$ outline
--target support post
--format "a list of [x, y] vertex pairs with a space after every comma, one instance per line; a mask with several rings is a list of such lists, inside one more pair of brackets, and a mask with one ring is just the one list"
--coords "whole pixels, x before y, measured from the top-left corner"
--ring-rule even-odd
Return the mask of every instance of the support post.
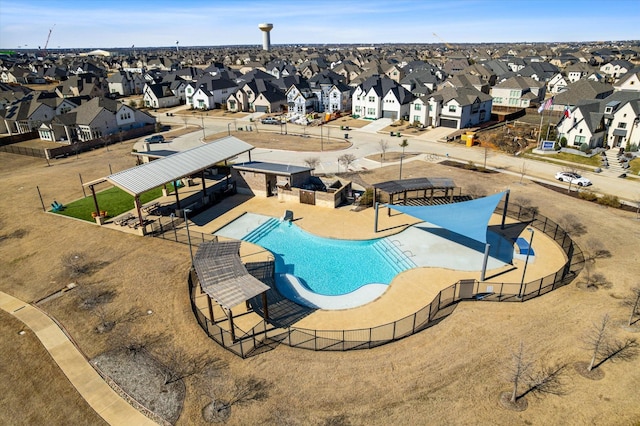
[[96, 215], [100, 215], [100, 211], [96, 194], [95, 189], [93, 185], [91, 185], [90, 188], [94, 202], [95, 209], [96, 213]]
[[210, 317], [211, 318], [211, 322], [214, 323], [214, 316], [212, 303], [211, 298], [207, 295], [208, 308]]
[[504, 229], [505, 225], [505, 221], [507, 212], [509, 199], [510, 193], [510, 189], [507, 189], [506, 192], [505, 197], [505, 201], [504, 205], [502, 218], [501, 225], [501, 229]]
[[485, 280], [486, 272], [490, 249], [490, 244], [487, 243], [485, 246], [485, 249], [483, 262], [481, 274], [480, 281], [484, 281]]
[[263, 292], [262, 295], [262, 300], [264, 315], [264, 319], [267, 320], [269, 319], [269, 313], [268, 309], [267, 296], [266, 292]]
[[375, 207], [374, 208], [374, 232], [377, 233], [378, 231], [378, 212], [379, 204], [378, 202], [374, 202]]
[[227, 315], [229, 320], [230, 330], [232, 340], [235, 344], [236, 339], [235, 332], [235, 328], [233, 318], [232, 310], [230, 309], [228, 309]]

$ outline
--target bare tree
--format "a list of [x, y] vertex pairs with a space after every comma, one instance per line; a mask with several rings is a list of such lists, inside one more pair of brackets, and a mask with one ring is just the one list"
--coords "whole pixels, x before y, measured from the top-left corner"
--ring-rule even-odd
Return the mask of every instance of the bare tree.
[[71, 252], [62, 256], [61, 262], [64, 269], [69, 278], [73, 279], [79, 277], [88, 273], [90, 269], [86, 257], [83, 253], [77, 252]]
[[595, 238], [589, 238], [584, 245], [583, 250], [586, 261], [593, 263], [598, 259], [609, 258], [611, 257], [611, 252], [607, 249], [602, 241]]
[[386, 153], [388, 149], [389, 145], [388, 141], [384, 140], [385, 139], [380, 139], [379, 144], [381, 155], [383, 161], [386, 160]]
[[570, 213], [560, 217], [557, 221], [558, 225], [566, 232], [571, 235], [578, 236], [582, 235], [587, 232], [586, 228], [579, 218], [575, 215]]
[[77, 294], [80, 299], [78, 305], [79, 308], [85, 310], [91, 310], [98, 306], [111, 302], [117, 293], [114, 289], [105, 288], [102, 283], [94, 283], [96, 284], [82, 285], [77, 287]]
[[591, 328], [588, 330], [583, 339], [586, 348], [591, 354], [591, 358], [586, 371], [591, 371], [594, 367], [598, 358], [606, 357], [606, 352], [611, 340], [610, 331], [610, 318], [608, 314], [605, 314], [602, 318], [599, 323], [593, 323]]
[[466, 192], [474, 199], [483, 197], [487, 195], [487, 191], [486, 190], [482, 185], [474, 183], [472, 183], [468, 185]]
[[184, 124], [184, 128], [187, 128], [189, 119], [189, 116], [187, 115], [183, 115], [182, 118], [182, 120]]
[[99, 319], [99, 324], [95, 327], [95, 331], [100, 334], [112, 331], [118, 323], [125, 323], [132, 322], [144, 315], [139, 309], [131, 308], [124, 312], [117, 312], [109, 308], [105, 305], [98, 305], [90, 311], [90, 312]]
[[320, 163], [320, 158], [318, 157], [308, 157], [303, 160], [308, 167], [312, 169], [315, 169]]
[[519, 169], [520, 179], [519, 183], [522, 184], [523, 179], [528, 169], [528, 164], [527, 166], [526, 160], [524, 160], [521, 165]]
[[405, 152], [406, 147], [409, 145], [407, 139], [403, 139], [401, 143], [399, 145], [402, 149], [400, 160], [399, 180], [403, 179], [402, 178], [402, 169]]
[[612, 285], [603, 274], [599, 272], [595, 272], [595, 265], [590, 262], [586, 262], [583, 271], [583, 280], [582, 282], [586, 289], [593, 290], [597, 290], [601, 288], [610, 288]]
[[225, 365], [223, 361], [216, 357], [212, 357], [206, 353], [192, 354], [187, 352], [183, 349], [171, 346], [166, 346], [161, 349], [160, 355], [164, 368], [164, 384], [167, 385], [184, 379], [188, 377], [204, 373], [204, 372], [218, 369]]
[[348, 168], [356, 159], [355, 155], [347, 153], [348, 154], [344, 154], [339, 157], [338, 158], [338, 163], [344, 167], [345, 168], [345, 172], [348, 171]]
[[531, 199], [522, 196], [514, 197], [514, 203], [519, 206], [520, 206], [522, 214], [527, 215], [535, 216], [538, 212], [538, 207], [532, 205]]
[[624, 305], [630, 307], [631, 309], [628, 322], [628, 326], [632, 326], [634, 323], [634, 317], [640, 314], [640, 287], [635, 287], [631, 289], [632, 292], [630, 296], [626, 298], [623, 302]]
[[536, 362], [527, 352], [523, 342], [521, 342], [517, 351], [512, 353], [512, 362], [509, 368], [507, 377], [513, 386], [511, 392], [502, 394], [501, 401], [508, 408], [520, 410], [526, 409], [527, 403], [524, 397], [529, 394], [537, 396], [541, 396], [547, 394], [560, 395], [564, 394], [565, 388], [564, 380], [564, 375], [566, 371], [566, 364], [559, 363], [553, 364], [544, 364], [536, 368]]
[[216, 398], [212, 391], [208, 397], [212, 400], [202, 409], [202, 415], [205, 420], [209, 422], [224, 422], [229, 419], [231, 412], [231, 408], [235, 405], [241, 405], [256, 401], [265, 400], [268, 396], [268, 384], [265, 380], [249, 377], [234, 381], [228, 390], [219, 392], [226, 395], [222, 398]]
[[534, 361], [528, 357], [525, 351], [523, 342], [521, 341], [517, 352], [512, 352], [512, 363], [509, 372], [509, 379], [513, 386], [510, 399], [510, 403], [516, 403], [518, 396], [519, 386], [523, 384], [527, 379], [534, 365]]

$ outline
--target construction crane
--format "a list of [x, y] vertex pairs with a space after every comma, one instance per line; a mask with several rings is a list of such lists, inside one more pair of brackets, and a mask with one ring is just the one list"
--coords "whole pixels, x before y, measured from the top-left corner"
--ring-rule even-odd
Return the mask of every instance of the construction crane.
[[43, 56], [46, 56], [47, 52], [47, 49], [54, 26], [55, 28], [55, 23], [49, 30], [48, 34], [44, 47], [43, 52]]
[[455, 48], [443, 39], [437, 34], [435, 32], [431, 33], [437, 38], [444, 43], [446, 47], [450, 49], [454, 49]]

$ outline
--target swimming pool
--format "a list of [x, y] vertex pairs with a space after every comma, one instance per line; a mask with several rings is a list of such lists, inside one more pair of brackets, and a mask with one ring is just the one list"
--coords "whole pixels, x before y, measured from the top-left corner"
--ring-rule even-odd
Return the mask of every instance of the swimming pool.
[[262, 246], [272, 252], [275, 258], [275, 274], [289, 274], [294, 276], [313, 292], [322, 295], [335, 296], [350, 293], [365, 285], [375, 283], [388, 285], [397, 274], [407, 269], [414, 268], [415, 264], [386, 238], [370, 240], [342, 240], [319, 237], [304, 231], [294, 223], [272, 218], [242, 237], [242, 240]]

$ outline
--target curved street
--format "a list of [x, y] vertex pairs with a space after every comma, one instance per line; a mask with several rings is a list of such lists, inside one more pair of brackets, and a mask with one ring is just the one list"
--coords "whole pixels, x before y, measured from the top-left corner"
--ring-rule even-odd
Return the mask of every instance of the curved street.
[[[405, 149], [406, 153], [419, 154], [406, 159], [405, 162], [420, 160], [437, 162], [448, 158], [466, 163], [470, 161], [479, 166], [485, 166], [515, 176], [519, 179], [523, 171], [526, 178], [557, 184], [568, 188], [568, 184], [555, 181], [554, 176], [562, 167], [552, 163], [530, 159], [519, 158], [489, 150], [485, 160], [485, 149], [479, 146], [469, 147], [456, 143], [439, 142], [453, 129], [437, 128], [415, 135], [402, 135], [402, 137], [392, 137], [388, 134], [379, 133], [378, 129], [384, 128], [392, 122], [388, 119], [380, 119], [360, 129], [340, 130], [339, 125], [328, 124], [321, 127], [313, 126], [302, 126], [290, 123], [285, 126], [288, 134], [307, 135], [316, 138], [321, 145], [321, 139], [332, 138], [344, 138], [344, 134], [348, 133], [352, 146], [342, 151], [307, 152], [275, 150], [256, 148], [251, 153], [251, 160], [305, 166], [304, 158], [319, 157], [320, 163], [316, 169], [318, 173], [336, 173], [344, 170], [337, 158], [346, 153], [353, 154], [356, 159], [350, 166], [350, 170], [364, 170], [381, 167], [381, 162], [371, 160], [366, 157], [381, 153], [380, 140], [388, 141], [387, 152], [401, 152], [400, 142], [406, 138], [409, 144]], [[180, 151], [202, 144], [203, 135], [226, 132], [240, 128], [247, 129], [249, 125], [253, 131], [280, 133], [281, 129], [272, 125], [262, 125], [258, 119], [264, 113], [254, 113], [239, 119], [216, 118], [203, 115], [193, 117], [190, 124], [204, 125], [204, 132], [200, 130], [178, 137], [168, 143], [162, 144], [167, 148]], [[588, 189], [596, 193], [615, 195], [627, 204], [637, 206], [640, 201], [640, 177], [632, 176], [622, 180], [614, 174], [605, 170], [601, 173], [586, 171], [580, 173], [594, 183]], [[182, 126], [186, 124], [182, 116], [168, 116], [161, 113], [154, 113], [160, 122]], [[246, 154], [238, 158], [238, 162], [250, 161]], [[394, 165], [386, 161], [385, 166]], [[173, 111], [185, 108], [180, 107]]]

